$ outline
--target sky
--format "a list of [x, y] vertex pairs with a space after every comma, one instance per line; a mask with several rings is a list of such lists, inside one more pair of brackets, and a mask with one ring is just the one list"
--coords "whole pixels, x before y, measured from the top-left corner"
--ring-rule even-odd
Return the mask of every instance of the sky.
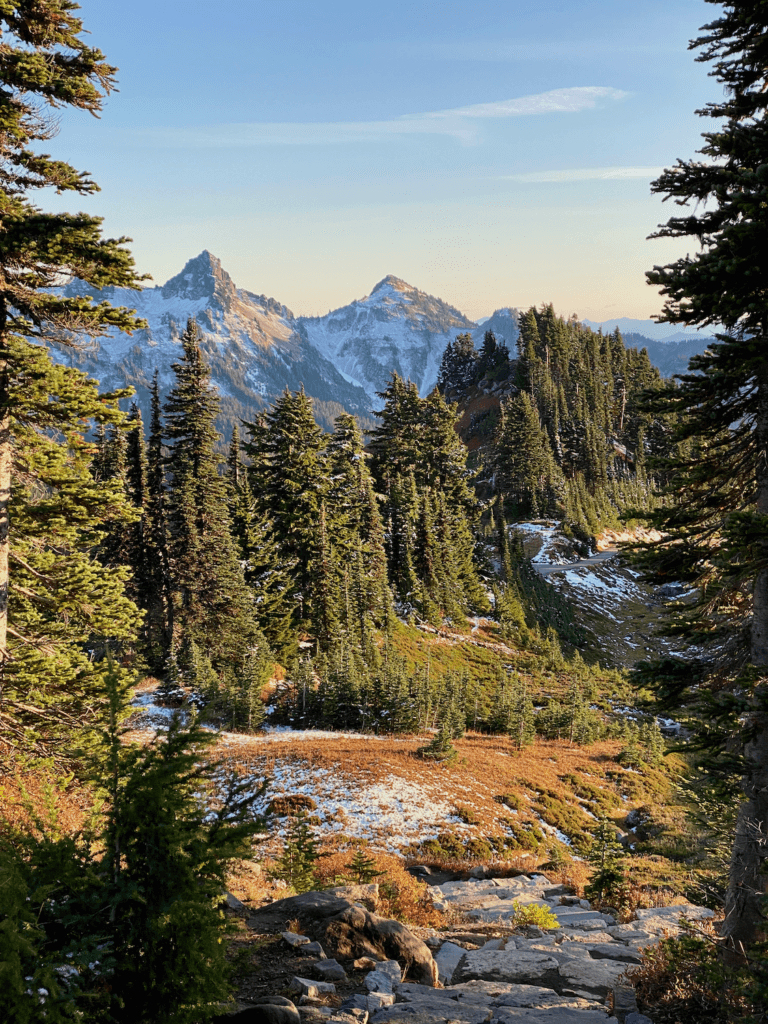
[[[63, 112], [58, 137], [47, 146], [52, 154], [92, 173], [103, 191], [78, 206], [103, 217], [106, 234], [131, 236], [137, 267], [160, 285], [205, 248], [218, 256], [239, 287], [275, 297], [299, 315], [322, 314], [366, 295], [390, 273], [479, 319], [499, 308], [552, 302], [559, 313], [600, 321], [621, 316], [647, 318], [659, 312], [662, 300], [645, 282], [645, 270], [685, 254], [692, 242], [645, 239], [675, 208], [650, 193], [650, 182], [664, 167], [693, 156], [709, 123], [694, 111], [721, 96], [720, 88], [686, 46], [721, 9], [702, 0], [585, 0], [389, 0], [385, 4], [341, 0], [80, 0], [84, 26], [118, 71], [119, 90], [108, 97], [99, 120], [80, 112]], [[52, 197], [47, 208], [73, 208], [72, 197]]]

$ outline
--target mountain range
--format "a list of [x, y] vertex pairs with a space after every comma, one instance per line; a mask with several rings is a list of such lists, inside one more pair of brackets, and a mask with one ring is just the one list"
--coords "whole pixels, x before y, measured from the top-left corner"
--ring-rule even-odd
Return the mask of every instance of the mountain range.
[[[373, 409], [379, 405], [377, 397], [393, 371], [414, 381], [423, 395], [435, 386], [444, 348], [460, 333], [470, 333], [479, 348], [488, 329], [514, 353], [517, 334], [517, 309], [508, 306], [475, 323], [453, 306], [390, 275], [377, 283], [368, 295], [321, 317], [298, 317], [277, 300], [237, 287], [216, 257], [204, 250], [164, 285], [139, 290], [109, 288], [99, 291], [76, 279], [63, 288], [67, 295], [91, 295], [97, 300], [135, 309], [149, 326], [130, 335], [117, 331], [77, 349], [53, 350], [54, 358], [75, 364], [99, 380], [104, 390], [132, 385], [146, 422], [149, 415], [149, 387], [156, 369], [162, 393], [166, 395], [174, 380], [172, 365], [181, 358], [181, 335], [190, 316], [196, 319], [202, 336], [201, 346], [221, 397], [220, 429], [228, 436], [235, 422], [249, 420], [272, 403], [286, 387], [294, 391], [302, 386], [312, 399], [317, 420], [328, 430], [342, 410], [358, 416], [364, 428], [373, 425]], [[673, 364], [667, 373], [681, 369], [676, 343], [662, 344]], [[639, 334], [629, 336], [628, 343], [652, 347], [652, 340]], [[702, 342], [685, 338], [686, 350], [692, 345]]]

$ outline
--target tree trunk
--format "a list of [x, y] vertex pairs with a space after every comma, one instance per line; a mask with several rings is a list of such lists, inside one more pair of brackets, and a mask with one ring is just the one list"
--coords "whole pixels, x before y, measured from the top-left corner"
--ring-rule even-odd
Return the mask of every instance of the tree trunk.
[[[739, 955], [755, 943], [768, 940], [768, 800], [768, 708], [765, 703], [768, 680], [757, 680], [748, 719], [744, 724], [751, 732], [744, 749], [748, 769], [743, 779], [744, 800], [739, 809], [730, 868], [729, 886], [726, 901], [726, 915], [722, 934], [728, 941], [731, 955]], [[757, 374], [759, 404], [755, 427], [756, 454], [757, 515], [768, 515], [768, 361], [764, 361]], [[768, 569], [762, 569], [756, 574], [753, 586], [753, 615], [751, 627], [751, 663], [759, 669], [768, 668]], [[768, 535], [757, 555], [762, 560], [768, 553]]]
[[[12, 446], [10, 415], [7, 409], [0, 417], [0, 703], [2, 699], [2, 676], [4, 667], [8, 657], [7, 646], [9, 579], [9, 557], [10, 531], [9, 510], [11, 490]], [[8, 390], [3, 386], [4, 366], [0, 365], [0, 410], [5, 408], [4, 396]]]

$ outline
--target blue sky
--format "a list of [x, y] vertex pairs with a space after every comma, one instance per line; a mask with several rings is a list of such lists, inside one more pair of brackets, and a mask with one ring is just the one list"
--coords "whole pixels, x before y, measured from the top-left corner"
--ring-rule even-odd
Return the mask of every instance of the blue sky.
[[673, 210], [648, 192], [657, 170], [693, 153], [708, 122], [693, 113], [720, 90], [686, 45], [721, 8], [698, 0], [646, 0], [642, 3], [501, 0], [352, 3], [345, 0], [242, 0], [81, 0], [82, 16], [93, 41], [119, 69], [119, 92], [110, 97], [100, 120], [67, 112], [50, 151], [92, 172], [103, 191], [80, 205], [104, 217], [107, 233], [131, 235], [137, 265], [161, 284], [204, 247], [217, 254], [238, 285], [273, 296], [300, 314], [322, 313], [366, 294], [390, 272], [479, 318], [502, 306], [553, 302], [559, 312], [602, 320], [617, 316], [648, 317], [660, 309], [659, 297], [644, 283], [644, 270], [685, 252], [685, 243], [644, 239]]

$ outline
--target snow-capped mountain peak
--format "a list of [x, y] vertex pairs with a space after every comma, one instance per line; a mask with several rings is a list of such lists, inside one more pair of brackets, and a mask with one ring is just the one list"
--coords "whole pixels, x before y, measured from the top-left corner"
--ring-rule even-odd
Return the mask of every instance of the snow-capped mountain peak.
[[434, 387], [445, 346], [459, 333], [474, 329], [475, 324], [457, 309], [440, 299], [425, 293], [393, 275], [388, 275], [377, 283], [368, 296], [333, 311], [323, 317], [302, 317], [297, 321], [311, 344], [343, 373], [346, 379], [363, 387], [372, 399], [383, 389], [393, 371], [415, 382], [423, 395]]

